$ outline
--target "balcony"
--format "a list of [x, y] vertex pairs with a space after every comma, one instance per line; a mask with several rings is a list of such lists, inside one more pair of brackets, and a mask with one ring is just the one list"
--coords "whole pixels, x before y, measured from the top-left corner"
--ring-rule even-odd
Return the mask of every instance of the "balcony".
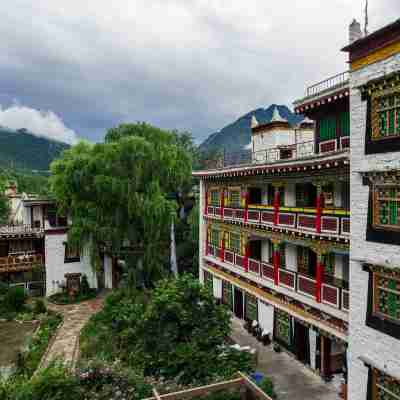
[[350, 212], [342, 209], [325, 209], [322, 211], [320, 231], [318, 233], [317, 219], [318, 221], [316, 208], [280, 207], [277, 217], [277, 221], [275, 221], [275, 212], [273, 206], [250, 205], [248, 209], [225, 208], [209, 206], [207, 209], [207, 216], [213, 218], [226, 221], [245, 223], [252, 225], [261, 225], [273, 228], [280, 228], [297, 232], [333, 236], [348, 240], [350, 233]]
[[0, 273], [5, 272], [11, 272], [26, 271], [31, 269], [36, 266], [44, 264], [44, 258], [42, 254], [28, 253], [20, 254], [11, 255], [4, 257], [0, 257]]
[[44, 233], [44, 229], [41, 227], [34, 227], [30, 225], [19, 225], [6, 225], [0, 226], [0, 238], [17, 237], [28, 237], [26, 236], [35, 237], [41, 237]]
[[[280, 268], [279, 273], [278, 286], [299, 294], [304, 297], [312, 299], [316, 301], [317, 297], [317, 283], [315, 278], [288, 269]], [[348, 283], [344, 281], [325, 276], [321, 288], [321, 303], [342, 311], [349, 312], [349, 296]], [[224, 262], [254, 276], [263, 279], [275, 288], [274, 269], [272, 264], [249, 258], [248, 261], [248, 267], [247, 269], [245, 258], [228, 250], [224, 250]], [[221, 258], [221, 249], [212, 245], [208, 245], [207, 256], [217, 259]]]

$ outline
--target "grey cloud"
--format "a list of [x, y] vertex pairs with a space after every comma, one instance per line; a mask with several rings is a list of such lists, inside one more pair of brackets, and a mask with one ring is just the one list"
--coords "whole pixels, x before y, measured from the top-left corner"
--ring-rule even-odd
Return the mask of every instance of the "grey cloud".
[[[92, 140], [101, 140], [106, 129], [122, 121], [147, 121], [166, 128], [175, 128], [192, 131], [197, 138], [202, 138], [253, 108], [267, 106], [273, 102], [290, 104], [295, 98], [302, 96], [305, 86], [346, 68], [345, 55], [340, 53], [340, 48], [347, 42], [347, 26], [353, 16], [361, 18], [362, 2], [351, 0], [309, 0], [305, 2], [282, 0], [278, 3], [256, 0], [245, 2], [192, 0], [76, 1], [43, 0], [38, 4], [27, 1], [16, 0], [12, 5], [0, 4], [1, 23], [0, 28], [0, 103], [16, 99], [33, 108], [51, 110], [61, 117], [67, 127]], [[394, 15], [400, 15], [400, 6], [396, 0], [382, 0], [371, 5], [370, 20], [372, 29], [392, 21]]]

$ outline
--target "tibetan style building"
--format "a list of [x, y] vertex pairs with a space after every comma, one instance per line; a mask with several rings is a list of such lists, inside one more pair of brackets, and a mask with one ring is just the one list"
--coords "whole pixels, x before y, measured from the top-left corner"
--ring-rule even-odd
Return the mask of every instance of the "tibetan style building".
[[200, 279], [212, 288], [214, 295], [229, 307], [237, 318], [258, 322], [271, 339], [312, 369], [327, 378], [342, 371], [348, 339], [349, 301], [349, 242], [350, 238], [349, 157], [349, 87], [347, 76], [308, 89], [307, 97], [296, 102], [296, 109], [306, 117], [299, 125], [292, 126], [275, 110], [271, 121], [262, 125], [252, 118], [251, 163], [195, 172], [200, 179]]
[[358, 24], [354, 22], [351, 28], [351, 44], [343, 49], [349, 54], [350, 74], [351, 153], [351, 192], [352, 200], [350, 280], [351, 284], [350, 299], [351, 304], [349, 350], [349, 400], [400, 400], [400, 19], [393, 23], [363, 38]]

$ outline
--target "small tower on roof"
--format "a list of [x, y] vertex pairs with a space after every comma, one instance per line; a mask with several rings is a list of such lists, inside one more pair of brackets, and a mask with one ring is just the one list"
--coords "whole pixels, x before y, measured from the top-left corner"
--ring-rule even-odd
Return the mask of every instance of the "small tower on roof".
[[252, 115], [251, 120], [251, 128], [254, 128], [258, 126], [259, 124], [255, 116], [256, 115]]
[[273, 114], [270, 122], [288, 122], [287, 120], [280, 115], [279, 111], [277, 106], [276, 105], [273, 111]]

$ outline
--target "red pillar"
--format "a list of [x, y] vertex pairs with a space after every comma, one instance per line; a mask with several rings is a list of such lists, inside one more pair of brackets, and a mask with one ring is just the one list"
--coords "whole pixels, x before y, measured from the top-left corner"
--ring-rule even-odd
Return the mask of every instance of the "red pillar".
[[205, 204], [204, 215], [207, 215], [208, 213], [208, 192], [206, 189], [205, 194]]
[[324, 266], [323, 262], [322, 257], [321, 255], [318, 255], [317, 263], [316, 276], [316, 300], [319, 304], [322, 300], [322, 287], [324, 275]]
[[248, 213], [249, 197], [249, 193], [247, 190], [245, 193], [245, 209], [244, 222], [247, 223], [248, 219]]
[[225, 242], [224, 233], [222, 233], [221, 245], [220, 254], [220, 258], [223, 263], [224, 261], [225, 244]]
[[274, 205], [274, 225], [278, 225], [279, 218], [280, 200], [280, 194], [279, 187], [275, 187], [274, 198], [273, 207]]
[[317, 195], [316, 210], [316, 231], [317, 233], [321, 233], [321, 224], [322, 220], [321, 219], [322, 215], [322, 211], [324, 207], [324, 197], [322, 192], [321, 192]]
[[275, 243], [274, 242], [273, 249], [273, 257], [274, 277], [274, 283], [275, 285], [279, 285], [279, 277], [280, 259], [280, 255], [279, 244]]

